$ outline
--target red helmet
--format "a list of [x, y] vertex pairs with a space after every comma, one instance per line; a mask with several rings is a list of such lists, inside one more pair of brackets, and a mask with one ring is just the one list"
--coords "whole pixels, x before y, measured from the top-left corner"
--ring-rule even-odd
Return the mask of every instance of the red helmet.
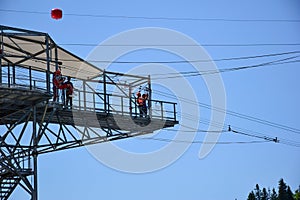
[[61, 75], [61, 71], [59, 69], [55, 71], [54, 74], [57, 75]]

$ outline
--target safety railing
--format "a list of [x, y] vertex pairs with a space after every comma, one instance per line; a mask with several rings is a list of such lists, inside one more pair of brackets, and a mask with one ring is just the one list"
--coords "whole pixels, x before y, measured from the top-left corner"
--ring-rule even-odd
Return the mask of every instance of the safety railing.
[[[129, 96], [125, 96], [124, 93], [118, 94], [113, 93], [111, 94], [100, 91], [100, 92], [89, 89], [90, 90], [80, 90], [75, 88], [74, 87], [75, 93], [72, 98], [73, 103], [72, 107], [73, 109], [98, 112], [104, 112], [108, 114], [114, 114], [125, 115], [133, 117], [140, 117], [157, 118], [165, 120], [176, 120], [176, 103], [157, 100], [146, 100], [147, 108], [146, 110], [147, 114], [141, 114], [137, 104], [137, 98], [133, 95]], [[1, 66], [1, 87], [15, 88], [17, 87], [32, 90], [37, 90], [51, 94], [53, 94], [51, 78], [50, 80], [46, 80], [46, 73], [38, 71], [32, 67], [12, 66]], [[67, 108], [72, 108], [66, 104], [66, 93], [65, 89], [57, 89], [58, 94], [55, 103], [63, 104]], [[51, 89], [49, 93], [47, 88], [50, 84]]]
[[21, 66], [1, 66], [1, 81], [0, 83], [2, 87], [15, 88], [22, 88], [30, 90], [37, 90], [45, 92], [47, 92], [47, 84], [45, 76], [46, 72], [40, 72], [30, 67], [25, 68]]
[[122, 95], [114, 94], [107, 94], [99, 92], [84, 91], [76, 90], [75, 91], [76, 94], [73, 99], [73, 109], [86, 111], [103, 112], [110, 114], [115, 114], [136, 117], [154, 118], [166, 120], [172, 120], [176, 121], [176, 117], [177, 113], [176, 108], [176, 103], [158, 100], [146, 100], [146, 104], [147, 114], [141, 114], [137, 103], [137, 99], [134, 97], [130, 97]]

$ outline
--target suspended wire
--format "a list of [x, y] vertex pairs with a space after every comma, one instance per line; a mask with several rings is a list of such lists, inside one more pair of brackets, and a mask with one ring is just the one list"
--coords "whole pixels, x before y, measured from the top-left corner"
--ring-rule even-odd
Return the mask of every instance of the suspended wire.
[[[208, 134], [213, 133], [217, 133], [234, 132], [232, 131], [233, 129], [235, 133], [239, 133], [239, 134], [256, 138], [265, 139], [275, 142], [276, 141], [287, 145], [296, 147], [300, 147], [300, 142], [279, 137], [275, 137], [255, 131], [237, 127], [238, 126], [231, 126], [225, 123], [211, 121], [211, 120], [203, 118], [201, 118], [199, 123], [203, 123], [207, 125], [210, 125], [219, 129], [220, 130], [214, 131], [202, 130], [191, 127], [181, 124], [180, 125], [185, 127], [191, 130], [191, 131], [184, 130], [183, 132], [181, 129], [181, 132], [190, 133], [188, 132], [195, 133], [208, 133]], [[174, 132], [180, 130], [169, 129], [165, 129], [165, 130]], [[192, 120], [196, 121], [195, 118], [189, 118], [187, 119]], [[228, 129], [224, 129], [224, 127], [228, 127]], [[185, 118], [187, 117], [182, 117]]]
[[265, 136], [260, 136], [247, 133], [239, 131], [233, 130], [229, 125], [228, 131], [230, 131], [234, 133], [237, 133], [238, 134], [247, 136], [252, 137], [258, 138], [266, 140], [276, 142], [274, 143], [278, 143], [278, 139], [277, 137], [273, 138]]
[[[202, 130], [196, 129], [192, 127], [186, 125], [180, 124], [182, 126], [191, 130], [199, 132], [203, 132]], [[209, 131], [208, 130], [204, 132], [211, 132], [217, 133], [222, 132], [227, 132], [227, 130], [223, 130]]]
[[[206, 130], [196, 129], [194, 127], [190, 127], [182, 124], [178, 124], [185, 127], [186, 128], [190, 129], [190, 131], [184, 130], [180, 130], [181, 131], [187, 133], [191, 132], [194, 133], [205, 133], [205, 132], [209, 134], [212, 133], [218, 133], [227, 132], [230, 130], [228, 129], [224, 129], [224, 127], [231, 127], [228, 124], [219, 122], [215, 122], [208, 119], [202, 118], [200, 118], [200, 122], [194, 118], [196, 117], [191, 114], [182, 112], [183, 113], [178, 113], [180, 117], [192, 121], [205, 124], [214, 127], [218, 128], [218, 130], [216, 131], [210, 131]], [[234, 125], [234, 129], [235, 133], [239, 133], [239, 134], [256, 138], [273, 141], [274, 142], [276, 141], [287, 145], [296, 147], [300, 147], [300, 142], [295, 141], [277, 137], [275, 138], [272, 136], [265, 134], [260, 133], [256, 131], [255, 131], [239, 128], [235, 126]], [[196, 105], [200, 102], [196, 102], [189, 99], [183, 98], [182, 101]], [[161, 94], [160, 95], [168, 97], [174, 97], [170, 94], [155, 90], [157, 92], [161, 92]], [[166, 129], [168, 131], [174, 131], [172, 132], [179, 131], [179, 130]], [[206, 108], [211, 109], [210, 105], [206, 104]], [[232, 132], [232, 127], [230, 131]], [[231, 111], [226, 111], [229, 112], [233, 112]], [[176, 98], [180, 99], [180, 97], [178, 98], [179, 97]]]
[[[143, 44], [103, 44], [83, 43], [59, 43], [56, 45], [63, 46], [76, 46], [95, 47], [154, 47], [152, 48], [159, 47], [252, 47], [271, 46], [300, 46], [300, 43], [254, 43], [228, 44], [179, 44], [151, 44], [147, 43]], [[29, 43], [23, 43], [21, 42], [17, 44], [26, 45], [32, 45]]]
[[290, 146], [296, 147], [300, 147], [300, 143], [298, 142], [294, 143], [296, 142], [288, 142], [290, 141], [281, 140], [280, 143]]
[[[153, 74], [151, 75], [153, 80], [171, 78], [176, 78], [184, 76], [185, 77], [189, 77], [203, 75], [207, 75], [211, 74], [228, 72], [233, 71], [241, 70], [266, 66], [283, 64], [300, 62], [299, 60], [284, 62], [282, 62], [296, 58], [300, 56], [293, 56], [286, 58], [277, 60], [254, 65], [236, 67], [220, 69], [220, 70], [195, 71], [179, 72], [182, 74], [180, 75], [179, 76], [177, 72], [174, 76], [166, 76], [166, 74]], [[252, 56], [247, 56], [239, 57], [227, 58], [217, 59], [213, 61], [237, 60], [245, 59], [260, 58], [264, 57], [277, 56], [291, 54], [300, 53], [300, 51], [291, 51], [293, 52], [288, 52], [269, 54], [260, 55]], [[159, 63], [174, 63], [193, 62], [202, 62], [206, 60], [199, 60], [197, 61], [163, 61]], [[121, 62], [121, 61], [117, 63], [143, 63], [141, 62]], [[61, 65], [64, 67], [71, 70], [72, 68], [71, 66]], [[38, 60], [34, 60], [37, 62], [43, 63], [47, 63], [44, 61]], [[84, 69], [82, 69], [82, 71], [86, 72], [90, 72], [88, 70]], [[70, 60], [61, 59], [58, 61], [68, 61]], [[173, 73], [168, 73], [168, 75], [171, 75], [175, 73]], [[101, 62], [105, 62], [103, 61], [98, 61]], [[158, 76], [163, 76], [161, 77]]]
[[[250, 59], [267, 57], [282, 56], [280, 55], [296, 54], [300, 53], [300, 51], [291, 51], [289, 52], [285, 52], [268, 54], [249, 56], [236, 57], [228, 58], [223, 58], [211, 60], [192, 60], [188, 61], [184, 60], [170, 61], [137, 61], [112, 61], [90, 60], [86, 60], [89, 62], [110, 63], [126, 64], [135, 63], [160, 63], [164, 64], [171, 63], [188, 63], [199, 62], [224, 61], [239, 60]], [[290, 57], [285, 59], [277, 60], [271, 62], [263, 63], [255, 65], [236, 67], [228, 68], [217, 70], [200, 71], [181, 72], [182, 75], [186, 77], [187, 77], [212, 74], [239, 70], [258, 67], [269, 65], [274, 65], [292, 63], [299, 62], [299, 60], [292, 61], [288, 62], [281, 62], [288, 60], [293, 59], [300, 56], [293, 56], [295, 57]], [[163, 75], [162, 79], [169, 78], [173, 78], [182, 77], [181, 75], [179, 76], [177, 72], [176, 75], [177, 76], [173, 76], [165, 77], [166, 74], [153, 74], [152, 77], [155, 76]], [[69, 61], [82, 62], [77, 60], [64, 59], [59, 59], [59, 61]], [[46, 63], [40, 60], [34, 60], [37, 62]], [[66, 68], [71, 68], [70, 66], [66, 66], [62, 65]], [[161, 79], [158, 77], [156, 78], [152, 78], [155, 79]], [[168, 73], [169, 76], [173, 73]], [[83, 70], [87, 72], [89, 71], [85, 70]]]
[[[241, 60], [245, 60], [259, 58], [270, 57], [286, 55], [293, 54], [299, 54], [300, 52], [300, 51], [289, 51], [291, 52], [287, 52], [268, 54], [259, 55], [249, 56], [234, 57], [228, 58], [213, 59], [205, 60], [183, 60], [163, 61], [115, 61], [95, 60], [86, 60], [87, 62], [98, 63], [107, 63], [126, 64], [146, 64], [150, 63], [157, 64], [173, 64], [190, 63], [209, 62], [213, 62], [211, 61], [217, 62], [224, 61]], [[60, 59], [58, 60], [61, 61], [68, 61], [79, 62], [78, 60]]]
[[111, 47], [200, 47], [198, 46], [207, 47], [251, 47], [270, 46], [300, 46], [300, 43], [254, 43], [234, 44], [146, 44], [148, 43], [142, 44], [106, 44], [78, 43], [60, 43], [57, 45], [66, 46], [82, 46], [93, 47], [97, 46], [106, 47], [104, 46]]
[[[219, 129], [219, 130], [214, 131], [202, 130], [196, 129], [192, 127], [191, 127], [181, 124], [180, 125], [187, 128], [191, 130], [192, 131], [186, 131], [186, 130], [183, 132], [191, 132], [195, 133], [195, 132], [199, 133], [203, 132], [210, 133], [222, 133], [229, 132], [231, 131], [233, 126], [231, 126], [225, 123], [215, 122], [208, 119], [202, 118], [200, 119], [200, 123], [203, 123], [207, 125], [212, 125], [210, 126], [215, 127]], [[245, 129], [239, 128], [235, 126], [234, 125], [234, 130], [240, 130], [244, 132], [247, 132], [248, 135], [251, 135], [255, 137], [257, 136], [259, 138], [270, 138], [272, 137], [265, 134], [260, 133]], [[227, 129], [224, 127], [228, 127]], [[230, 130], [229, 128], [230, 126]], [[177, 129], [176, 131], [178, 131]]]
[[239, 113], [226, 109], [227, 110], [213, 106], [203, 103], [194, 101], [184, 97], [181, 97], [177, 96], [175, 97], [172, 95], [161, 91], [155, 90], [153, 92], [166, 97], [175, 99], [176, 101], [177, 99], [179, 100], [190, 104], [202, 107], [208, 109], [228, 114], [232, 116], [244, 119], [258, 123], [265, 125], [283, 130], [289, 131], [295, 133], [300, 134], [300, 130], [295, 128], [284, 125], [261, 119], [247, 115]]
[[[214, 133], [228, 132], [228, 130], [226, 128], [230, 125], [228, 125], [224, 123], [214, 121], [204, 118], [200, 118], [200, 121], [197, 121], [199, 120], [194, 118], [196, 117], [190, 114], [186, 113], [182, 112], [184, 113], [178, 113], [179, 117], [183, 119], [187, 119], [187, 120], [196, 122], [202, 124], [209, 125], [212, 127], [216, 128], [216, 130], [209, 131], [207, 130], [196, 129], [193, 127], [191, 127], [181, 124], [182, 123], [178, 124], [186, 128], [190, 129], [189, 131], [185, 130], [183, 131], [186, 132], [201, 132], [205, 133], [209, 132]], [[168, 131], [174, 131], [174, 129], [165, 129]]]
[[[158, 74], [155, 74], [151, 75], [153, 81], [154, 80], [164, 79], [168, 78], [169, 79], [174, 78], [189, 77], [198, 76], [209, 75], [213, 74], [229, 72], [242, 70], [254, 68], [269, 66], [276, 65], [280, 65], [290, 63], [295, 63], [300, 62], [300, 60], [296, 60], [287, 62], [282, 62], [284, 61], [291, 60], [300, 57], [300, 56], [294, 56], [290, 57], [273, 61], [269, 62], [265, 62], [260, 64], [244, 66], [228, 68], [218, 69], [214, 70], [200, 71], [194, 71], [180, 72], [180, 75], [178, 75], [179, 73]], [[170, 76], [165, 76], [167, 75], [171, 75], [174, 74], [176, 75]], [[154, 77], [156, 76], [164, 76], [162, 77]]]
[[[295, 132], [299, 133], [299, 129], [297, 129], [290, 127], [284, 125], [278, 124], [264, 120], [263, 120], [258, 123], [262, 123], [266, 125], [271, 125], [271, 126], [289, 131]], [[196, 105], [200, 104], [200, 106], [210, 109], [211, 109], [211, 106], [207, 104], [202, 104], [198, 102], [193, 102], [192, 100], [181, 97], [176, 97], [176, 98], [186, 102], [189, 103]], [[223, 128], [225, 124], [223, 125], [222, 123], [218, 122], [213, 122], [209, 120], [208, 119], [205, 123], [205, 119], [200, 119], [200, 123], [209, 124], [214, 127], [221, 128]], [[281, 138], [277, 138], [282, 142], [280, 143], [286, 144], [292, 146], [298, 147], [300, 146], [300, 142], [298, 142]], [[257, 122], [260, 119], [249, 116], [247, 116], [242, 114], [226, 110], [228, 111], [223, 111], [232, 115], [233, 114], [238, 117], [240, 116], [238, 115], [242, 115], [242, 117], [247, 119], [249, 118], [253, 121]], [[179, 113], [179, 117], [180, 116], [186, 119], [196, 121], [194, 116], [188, 113]], [[250, 134], [254, 137], [265, 139], [266, 138], [271, 138], [271, 136], [264, 135], [260, 133], [251, 131], [256, 134]], [[156, 92], [163, 96], [174, 98], [173, 95], [159, 91], [155, 90], [155, 92]], [[194, 130], [189, 132], [198, 132], [196, 131], [198, 130], [191, 127], [190, 128]], [[201, 131], [205, 132], [206, 131], [200, 130], [198, 131], [202, 132]], [[276, 139], [272, 138], [273, 142]], [[244, 132], [240, 131], [238, 131], [242, 133]], [[250, 130], [245, 130], [248, 131]]]
[[[239, 128], [236, 126], [231, 126], [225, 123], [217, 122], [212, 121], [204, 118], [201, 118], [199, 123], [203, 123], [208, 125], [208, 124], [214, 127], [218, 128], [218, 130], [213, 130], [213, 131], [201, 129], [197, 129], [193, 127], [187, 126], [182, 124], [178, 124], [190, 130], [169, 129], [164, 129], [164, 131], [171, 132], [180, 132], [178, 131], [185, 133], [205, 133], [209, 134], [218, 133], [227, 133], [231, 132], [237, 134], [260, 139], [263, 139], [263, 141], [257, 141], [260, 142], [270, 142], [281, 143], [290, 146], [296, 147], [300, 147], [300, 142], [294, 141], [295, 140], [290, 140], [279, 137], [275, 137], [265, 134], [260, 133], [256, 131]], [[161, 140], [166, 142], [170, 142], [174, 140], [164, 139], [158, 139], [156, 140]], [[187, 119], [191, 120], [198, 121], [193, 118], [189, 118]], [[201, 141], [197, 141], [193, 143], [202, 143]], [[224, 127], [229, 127], [225, 130]], [[234, 129], [232, 128], [230, 127], [234, 127]], [[182, 117], [185, 118], [187, 117]], [[178, 141], [181, 142], [183, 141]], [[227, 142], [230, 143], [232, 142]]]
[[[63, 15], [67, 16], [82, 17], [102, 18], [119, 19], [131, 19], [150, 20], [154, 20], [175, 21], [190, 21], [197, 22], [195, 21], [221, 22], [256, 22], [281, 23], [288, 23], [286, 22], [293, 23], [299, 23], [300, 21], [300, 20], [296, 19], [240, 19], [220, 18], [191, 18], [171, 17], [157, 17], [139, 16], [119, 15], [91, 14], [66, 13]], [[30, 14], [49, 15], [49, 12], [33, 11], [20, 10], [8, 9], [0, 9], [1, 12], [22, 13]]]
[[[225, 123], [211, 121], [211, 120], [203, 118], [200, 119], [200, 121], [196, 120], [194, 116], [188, 113], [178, 113], [181, 118], [188, 119], [188, 120], [206, 124], [217, 128], [217, 130], [211, 130], [213, 131], [201, 129], [197, 129], [193, 127], [187, 126], [183, 124], [179, 124], [179, 125], [191, 130], [168, 129], [164, 129], [165, 131], [170, 132], [175, 132], [194, 133], [208, 133], [206, 134], [218, 133], [233, 132], [233, 133], [256, 138], [266, 140], [269, 142], [275, 142], [285, 144], [291, 146], [299, 147], [300, 146], [300, 142], [285, 139], [277, 137], [275, 137], [265, 134], [260, 133], [256, 131], [253, 131], [236, 127], [235, 125], [233, 130], [231, 127], [233, 127]], [[231, 128], [225, 129], [223, 128], [225, 127], [229, 127]], [[164, 139], [162, 140], [169, 141], [168, 139]]]
[[226, 125], [229, 132], [231, 128], [232, 131], [232, 129], [236, 131], [242, 132], [255, 136], [264, 137], [273, 138], [273, 136], [263, 133], [260, 132], [247, 129], [238, 127], [236, 126], [228, 125], [228, 124]]
[[186, 130], [182, 130], [168, 129], [164, 129], [164, 131], [177, 132], [178, 131], [188, 133], [188, 132], [192, 133], [196, 133], [194, 132], [199, 133], [219, 133], [224, 131], [220, 130], [222, 131], [210, 131], [206, 130], [196, 129], [194, 131], [190, 130], [191, 131]]
[[260, 138], [268, 141], [272, 141], [276, 143], [281, 143], [289, 146], [300, 147], [300, 142], [283, 139], [280, 139], [277, 137], [274, 138], [266, 136], [260, 136], [247, 133], [239, 131], [233, 130], [229, 125], [229, 131], [231, 131], [231, 132], [247, 136], [251, 137]]
[[[181, 130], [179, 131], [186, 132], [191, 132], [196, 133], [194, 132], [201, 133], [217, 133], [228, 132], [228, 130], [209, 130], [197, 129], [181, 124], [179, 124], [183, 127], [190, 129], [191, 130]], [[172, 132], [178, 131], [180, 130], [170, 129], [165, 129], [163, 130], [170, 131], [174, 131]]]
[[[244, 69], [260, 67], [267, 66], [281, 65], [283, 64], [296, 63], [300, 62], [300, 60], [294, 60], [292, 61], [288, 61], [284, 62], [280, 61], [274, 63], [266, 64], [251, 65], [247, 66], [237, 67], [226, 68], [213, 70], [201, 71], [182, 71], [175, 73], [163, 73], [151, 74], [152, 77], [158, 76], [157, 79], [159, 79], [159, 76], [163, 76], [170, 75], [175, 74], [173, 75], [178, 75], [178, 76], [174, 76], [170, 76], [170, 78], [175, 78], [185, 76], [183, 77], [196, 76], [205, 75], [219, 73], [234, 71], [242, 70]], [[179, 77], [179, 73], [183, 75]], [[288, 58], [291, 59], [295, 59], [293, 58]]]
[[[169, 79], [187, 77], [202, 76], [206, 75], [210, 75], [214, 74], [221, 73], [236, 71], [262, 67], [280, 65], [293, 63], [297, 63], [300, 62], [300, 60], [293, 60], [293, 59], [300, 57], [300, 56], [293, 56], [291, 57], [290, 57], [273, 61], [269, 62], [266, 62], [254, 65], [243, 66], [227, 68], [211, 70], [201, 71], [189, 71], [173, 73], [167, 73], [162, 74], [162, 73], [155, 74], [151, 74], [151, 78], [152, 80]], [[126, 80], [131, 80], [130, 78]], [[293, 61], [289, 61], [287, 60], [291, 60]]]
[[[195, 133], [206, 133], [210, 134], [215, 133], [221, 133], [230, 132], [241, 135], [255, 138], [262, 139], [262, 141], [239, 142], [235, 142], [229, 141], [231, 142], [213, 142], [193, 141], [186, 141], [178, 140], [153, 137], [145, 138], [141, 138], [144, 139], [151, 139], [160, 141], [171, 142], [190, 143], [194, 143], [213, 144], [221, 144], [246, 143], [259, 143], [270, 142], [281, 143], [290, 146], [296, 147], [300, 147], [300, 142], [293, 141], [279, 138], [277, 137], [273, 137], [261, 134], [262, 135], [253, 134], [248, 132], [238, 131], [236, 129], [232, 129], [230, 125], [227, 130], [212, 131], [206, 130], [201, 130], [186, 126], [185, 125], [186, 128], [193, 129], [193, 131], [182, 130], [166, 129], [163, 130], [167, 131], [171, 131], [178, 132], [178, 131], [186, 133], [192, 132]], [[185, 126], [183, 125], [181, 124], [181, 126]]]
[[260, 143], [267, 143], [272, 141], [241, 141], [236, 141], [220, 142], [208, 142], [196, 140], [192, 141], [181, 140], [169, 139], [164, 138], [150, 137], [142, 137], [144, 138], [139, 138], [137, 139], [153, 140], [167, 142], [185, 143], [194, 144], [200, 143], [203, 144], [243, 144]]
[[283, 138], [277, 138], [279, 139], [281, 143], [286, 144], [291, 144], [291, 145], [300, 147], [300, 141], [291, 140]]

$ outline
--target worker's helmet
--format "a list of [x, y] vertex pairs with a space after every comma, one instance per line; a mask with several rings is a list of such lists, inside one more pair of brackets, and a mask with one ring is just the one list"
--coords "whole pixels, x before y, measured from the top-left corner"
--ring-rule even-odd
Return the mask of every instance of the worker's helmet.
[[56, 75], [61, 75], [61, 71], [59, 70], [57, 70], [53, 73]]

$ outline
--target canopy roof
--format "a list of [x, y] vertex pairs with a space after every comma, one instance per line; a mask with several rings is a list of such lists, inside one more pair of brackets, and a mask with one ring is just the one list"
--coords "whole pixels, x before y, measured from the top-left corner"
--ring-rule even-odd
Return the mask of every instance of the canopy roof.
[[102, 70], [92, 64], [85, 61], [77, 56], [62, 48], [55, 44], [55, 43], [47, 33], [33, 31], [5, 26], [0, 25], [1, 36], [0, 39], [0, 57], [2, 53], [1, 64], [2, 66], [11, 65], [36, 68], [34, 69], [41, 71], [45, 71], [50, 70], [50, 72], [54, 72], [57, 66], [61, 67], [63, 75], [68, 76], [75, 77], [78, 79], [91, 79], [97, 76], [102, 73]]

